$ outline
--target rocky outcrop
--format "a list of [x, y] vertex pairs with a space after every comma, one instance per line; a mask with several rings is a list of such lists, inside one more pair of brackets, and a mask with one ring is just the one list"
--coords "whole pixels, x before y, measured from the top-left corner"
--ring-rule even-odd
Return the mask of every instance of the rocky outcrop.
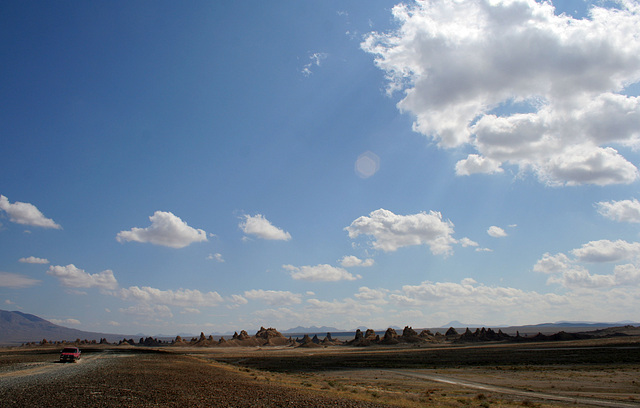
[[[313, 348], [322, 347], [318, 343], [314, 342], [314, 338], [313, 340], [308, 334], [305, 334], [305, 335], [298, 346], [296, 347]], [[317, 339], [317, 336], [314, 336], [315, 339]]]
[[396, 332], [394, 328], [388, 328], [385, 333], [381, 341], [382, 344], [390, 345], [397, 344], [401, 341], [397, 338], [399, 337]]

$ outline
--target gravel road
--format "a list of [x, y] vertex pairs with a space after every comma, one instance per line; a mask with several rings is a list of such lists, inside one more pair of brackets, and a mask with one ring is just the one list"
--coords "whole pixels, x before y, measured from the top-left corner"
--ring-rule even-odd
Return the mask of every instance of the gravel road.
[[319, 393], [280, 386], [256, 380], [248, 375], [187, 356], [168, 353], [135, 353], [125, 350], [99, 352], [86, 355], [78, 362], [64, 364], [56, 362], [57, 355], [43, 356], [40, 361], [19, 362], [0, 366], [0, 407], [144, 407], [346, 407], [383, 407], [380, 405], [351, 399], [331, 398]]

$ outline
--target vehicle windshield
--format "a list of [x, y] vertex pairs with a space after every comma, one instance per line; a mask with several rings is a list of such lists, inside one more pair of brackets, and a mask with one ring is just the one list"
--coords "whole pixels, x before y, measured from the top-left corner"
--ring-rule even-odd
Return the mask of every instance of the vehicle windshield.
[[64, 348], [62, 351], [62, 353], [74, 353], [78, 351], [76, 348]]

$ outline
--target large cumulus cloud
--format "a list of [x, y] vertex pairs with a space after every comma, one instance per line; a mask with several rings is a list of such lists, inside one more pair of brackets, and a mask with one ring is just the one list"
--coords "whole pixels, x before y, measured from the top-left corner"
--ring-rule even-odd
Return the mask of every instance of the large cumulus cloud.
[[551, 3], [528, 0], [463, 0], [457, 1], [429, 0], [395, 6], [392, 12], [400, 25], [396, 31], [388, 33], [370, 33], [362, 44], [364, 50], [376, 56], [376, 63], [387, 75], [390, 92], [404, 92], [397, 108], [415, 115], [414, 130], [434, 140], [443, 148], [469, 146], [476, 150], [456, 165], [456, 174], [498, 173], [507, 165], [515, 166], [521, 171], [531, 171], [549, 185], [608, 184], [631, 183], [638, 178], [638, 169], [620, 153], [625, 147], [638, 147], [640, 135], [640, 98], [624, 95], [624, 88], [640, 80], [640, 5], [635, 1], [620, 1], [615, 8], [592, 7], [587, 18], [580, 19], [557, 13]]

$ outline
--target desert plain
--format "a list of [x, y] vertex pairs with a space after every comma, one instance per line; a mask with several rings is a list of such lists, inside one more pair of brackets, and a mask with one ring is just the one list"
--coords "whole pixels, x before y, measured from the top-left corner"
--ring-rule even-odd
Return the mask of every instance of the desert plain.
[[58, 363], [59, 346], [8, 347], [0, 349], [0, 407], [365, 407], [562, 407], [567, 406], [640, 407], [640, 335], [615, 335], [609, 337], [562, 341], [374, 345], [367, 347], [340, 345], [309, 347], [279, 346], [236, 347], [144, 346], [126, 344], [94, 344], [82, 346], [83, 356], [77, 363]]

